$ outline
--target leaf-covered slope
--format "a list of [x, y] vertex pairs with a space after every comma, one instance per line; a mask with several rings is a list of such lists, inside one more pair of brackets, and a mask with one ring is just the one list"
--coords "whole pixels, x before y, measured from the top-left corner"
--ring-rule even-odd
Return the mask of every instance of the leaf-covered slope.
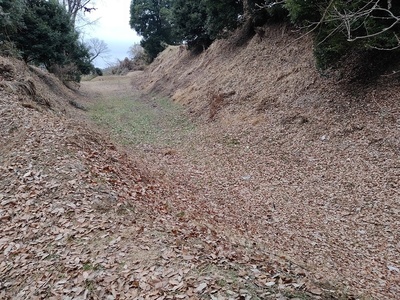
[[262, 34], [257, 34], [241, 47], [234, 45], [238, 37], [234, 36], [230, 39], [217, 41], [201, 55], [192, 55], [181, 46], [167, 48], [135, 82], [139, 82], [147, 91], [160, 92], [172, 96], [175, 101], [188, 105], [189, 109], [208, 119], [217, 95], [222, 96], [217, 110], [226, 109], [219, 114], [221, 118], [228, 118], [230, 113], [252, 115], [276, 109], [283, 111], [297, 109], [306, 111], [311, 108], [326, 112], [347, 112], [368, 104], [371, 112], [384, 107], [393, 107], [397, 102], [399, 73], [391, 75], [399, 66], [393, 65], [383, 77], [368, 68], [368, 62], [363, 67], [357, 62], [358, 57], [352, 56], [341, 62], [342, 68], [337, 70], [329, 70], [319, 73], [315, 65], [312, 50], [312, 41], [310, 36], [304, 35], [288, 26], [275, 25], [263, 28]]
[[[138, 95], [130, 94], [130, 78], [103, 78], [91, 93], [92, 99], [84, 99], [68, 90], [52, 75], [37, 69], [28, 70], [25, 65], [17, 61], [0, 58], [0, 222], [0, 299], [57, 299], [61, 298], [86, 299], [167, 299], [199, 299], [212, 297], [249, 297], [257, 295], [263, 298], [274, 298], [282, 293], [277, 283], [286, 282], [285, 293], [306, 295], [305, 288], [318, 294], [322, 293], [301, 269], [292, 268], [290, 261], [285, 261], [232, 241], [222, 232], [216, 232], [205, 221], [200, 210], [195, 211], [196, 219], [189, 212], [198, 208], [193, 192], [175, 178], [171, 181], [151, 176], [146, 167], [156, 168], [160, 165], [149, 165], [152, 160], [159, 162], [160, 156], [149, 157], [145, 164], [137, 160], [137, 150], [131, 155], [114, 144], [108, 138], [94, 130], [76, 107], [81, 102], [94, 101], [102, 94], [106, 102], [117, 95], [131, 101]], [[161, 160], [165, 160], [175, 152], [161, 154]], [[145, 150], [146, 156], [152, 155], [147, 145]], [[149, 107], [154, 108], [150, 101]]]
[[380, 299], [394, 299], [398, 293], [399, 247], [398, 227], [400, 223], [400, 111], [398, 74], [377, 77], [361, 73], [357, 64], [349, 60], [346, 68], [321, 74], [315, 69], [310, 38], [295, 32], [283, 35], [292, 29], [278, 26], [266, 28], [263, 38], [257, 35], [241, 48], [233, 47], [232, 40], [215, 42], [203, 55], [193, 56], [180, 47], [171, 47], [165, 50], [144, 73], [137, 73], [132, 81], [148, 91], [170, 95], [176, 101], [183, 104], [203, 128], [197, 135], [193, 134], [191, 145], [197, 145], [191, 167], [197, 172], [193, 179], [186, 179], [196, 188], [199, 195], [196, 205], [206, 211], [210, 222], [218, 223], [221, 227], [244, 231], [264, 245], [265, 249], [288, 255], [303, 263], [318, 277], [343, 285]]
[[[156, 194], [163, 193], [164, 188], [139, 168], [133, 160], [89, 126], [72, 103], [76, 106], [79, 96], [65, 88], [55, 77], [38, 69], [29, 70], [23, 63], [13, 60], [0, 58], [0, 218], [1, 222], [0, 237], [0, 299], [45, 299], [64, 296], [87, 298], [92, 292], [89, 281], [101, 281], [112, 273], [119, 275], [116, 251], [108, 256], [107, 251], [116, 247], [121, 239], [120, 226], [129, 226], [132, 234], [141, 228], [132, 224], [137, 217], [131, 215], [133, 211], [143, 217], [158, 209], [151, 204]], [[99, 294], [108, 295], [112, 284], [118, 276], [103, 284]], [[139, 252], [136, 245], [125, 245], [122, 251], [128, 255]], [[94, 269], [101, 265], [102, 272], [94, 274]]]

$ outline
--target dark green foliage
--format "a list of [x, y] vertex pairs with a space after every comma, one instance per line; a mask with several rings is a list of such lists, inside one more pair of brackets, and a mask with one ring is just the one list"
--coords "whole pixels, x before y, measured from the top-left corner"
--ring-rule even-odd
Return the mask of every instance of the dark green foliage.
[[24, 0], [0, 0], [0, 41], [8, 38], [8, 34], [14, 34], [21, 25], [21, 18], [24, 12], [25, 4]]
[[15, 48], [15, 44], [10, 40], [9, 36], [16, 34], [17, 30], [22, 24], [21, 18], [24, 12], [25, 5], [24, 0], [0, 0], [0, 54], [7, 55], [18, 56], [18, 49]]
[[201, 51], [209, 46], [213, 40], [226, 36], [231, 31], [239, 26], [241, 22], [240, 17], [243, 13], [243, 7], [241, 1], [235, 0], [175, 0], [172, 12], [172, 20], [176, 34], [184, 41], [188, 44], [189, 48], [197, 52]]
[[261, 26], [268, 20], [281, 20], [286, 18], [287, 12], [282, 5], [260, 8], [266, 4], [265, 0], [154, 0], [132, 0], [130, 8], [131, 17], [130, 22], [131, 28], [143, 37], [141, 44], [152, 60], [160, 52], [164, 49], [165, 44], [173, 44], [185, 42], [192, 51], [198, 52], [207, 48], [215, 39], [226, 37], [235, 29], [247, 21], [246, 18], [250, 18], [251, 28], [250, 33], [254, 26]]
[[81, 74], [89, 74], [93, 67], [91, 64], [88, 50], [78, 39], [78, 33], [76, 32], [64, 7], [60, 6], [57, 1], [33, 0], [28, 1], [12, 0], [0, 0], [0, 5], [3, 14], [7, 18], [2, 18], [2, 22], [9, 24], [1, 29], [2, 36], [15, 45], [24, 61], [28, 63], [33, 63], [39, 65], [44, 65], [48, 70], [52, 71], [69, 70], [62, 77], [66, 80], [70, 80], [79, 81]]
[[95, 70], [96, 75], [101, 76], [103, 76], [103, 71], [99, 68], [96, 67]]
[[205, 25], [208, 33], [212, 39], [214, 39], [226, 35], [226, 33], [238, 27], [240, 20], [239, 16], [243, 14], [243, 6], [241, 1], [237, 0], [203, 0], [206, 12], [207, 15]]
[[[346, 41], [343, 34], [336, 32], [332, 33], [327, 31], [327, 28], [322, 28], [314, 38], [314, 55], [316, 59], [317, 67], [322, 70], [335, 65], [341, 58], [343, 56], [350, 51], [353, 45]], [[335, 30], [333, 27], [329, 30]]]
[[288, 21], [288, 12], [281, 1], [271, 0], [248, 0], [249, 10], [249, 16], [250, 20], [254, 27], [262, 26], [267, 23], [280, 22]]
[[[141, 43], [152, 60], [163, 48], [163, 43], [172, 44], [179, 42], [186, 42], [192, 51], [201, 51], [209, 46], [215, 39], [228, 36], [230, 32], [239, 27], [243, 27], [237, 36], [239, 41], [246, 41], [263, 25], [274, 22], [290, 22], [314, 35], [314, 51], [319, 69], [324, 69], [334, 65], [350, 53], [368, 53], [369, 62], [380, 56], [373, 53], [382, 49], [400, 54], [400, 1], [374, 0], [288, 0], [280, 1], [268, 0], [132, 0], [131, 7], [131, 27], [144, 37]], [[400, 60], [400, 55], [394, 56], [390, 55], [390, 59]], [[236, 45], [244, 45], [240, 42]]]
[[18, 34], [14, 35], [13, 38], [18, 48], [21, 50], [23, 59], [27, 62], [34, 62], [43, 63], [47, 68], [54, 64], [65, 64], [66, 57], [64, 51], [70, 52], [74, 44], [78, 37], [76, 32], [71, 27], [68, 16], [63, 8], [57, 4], [41, 0], [32, 0], [27, 3], [27, 8], [22, 18], [23, 26], [18, 30]]
[[331, 0], [286, 0], [284, 6], [288, 11], [291, 22], [298, 25], [305, 26], [309, 25], [312, 23], [316, 23], [320, 21], [322, 16], [323, 15]]
[[207, 18], [207, 11], [203, 1], [189, 0], [175, 0], [172, 12], [175, 33], [184, 41], [188, 44], [189, 49], [197, 51], [201, 51], [202, 49], [207, 48], [211, 44], [212, 40], [207, 30], [205, 22]]
[[171, 10], [172, 0], [132, 0], [130, 8], [130, 27], [143, 37], [141, 44], [148, 54], [152, 61], [157, 55], [160, 52], [164, 49], [166, 44], [174, 44], [177, 42], [176, 38], [173, 34], [171, 22]]
[[[341, 0], [287, 0], [285, 6], [289, 13], [290, 18], [292, 22], [298, 25], [303, 26], [308, 30], [313, 30], [315, 38], [315, 54], [319, 68], [324, 69], [336, 63], [345, 55], [350, 52], [357, 52], [364, 51], [372, 53], [378, 49], [391, 49], [399, 51], [395, 49], [399, 44], [398, 38], [400, 31], [400, 22], [396, 25], [390, 28], [395, 21], [387, 10], [389, 5], [387, 0], [378, 1], [358, 0], [351, 1]], [[400, 17], [400, 3], [393, 1], [390, 11], [395, 16]], [[370, 57], [376, 57], [376, 55], [370, 55]]]
[[67, 78], [66, 79], [70, 81], [74, 81], [79, 82], [81, 79], [81, 75], [83, 74], [87, 75], [93, 72], [94, 67], [91, 62], [91, 57], [89, 51], [83, 43], [77, 40], [71, 47], [70, 51], [66, 53], [66, 61], [67, 65], [72, 65], [76, 67], [76, 68], [73, 72], [65, 74]]
[[157, 55], [165, 49], [167, 45], [163, 36], [158, 34], [153, 34], [155, 35], [150, 35], [147, 39], [143, 38], [140, 44], [145, 50], [151, 62], [152, 61], [157, 57]]
[[241, 26], [243, 26], [248, 29], [241, 32], [245, 35], [244, 39], [247, 39], [254, 34], [254, 27], [261, 26], [270, 21], [281, 21], [287, 19], [287, 11], [281, 4], [275, 5], [267, 5], [276, 1], [253, 0], [174, 0], [172, 13], [173, 27], [178, 36], [188, 44], [189, 48], [196, 51], [206, 49], [215, 39], [227, 37], [232, 31]]

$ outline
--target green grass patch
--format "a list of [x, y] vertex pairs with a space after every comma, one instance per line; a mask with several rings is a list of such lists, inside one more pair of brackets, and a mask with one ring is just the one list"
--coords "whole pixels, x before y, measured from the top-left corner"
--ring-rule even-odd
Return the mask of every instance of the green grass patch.
[[188, 119], [184, 116], [184, 111], [181, 106], [166, 98], [146, 98], [123, 96], [112, 98], [97, 99], [95, 103], [88, 107], [90, 116], [96, 123], [110, 131], [114, 137], [124, 144], [132, 145], [147, 144], [152, 145], [156, 144], [160, 146], [171, 146], [179, 144], [180, 137], [190, 132], [194, 127]]

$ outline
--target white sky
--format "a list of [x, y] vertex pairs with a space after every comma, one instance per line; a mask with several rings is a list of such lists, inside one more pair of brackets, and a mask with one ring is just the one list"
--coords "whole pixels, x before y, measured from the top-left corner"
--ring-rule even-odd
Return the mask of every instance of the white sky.
[[85, 16], [91, 20], [98, 20], [95, 25], [84, 28], [84, 39], [97, 38], [104, 41], [108, 46], [110, 52], [106, 58], [99, 58], [95, 60], [96, 67], [102, 68], [107, 67], [110, 63], [114, 63], [119, 59], [121, 60], [128, 56], [129, 47], [136, 43], [140, 43], [140, 38], [135, 31], [131, 29], [129, 24], [130, 16], [130, 6], [131, 0], [94, 0], [92, 4], [89, 7], [95, 6], [97, 9], [89, 14], [87, 12]]

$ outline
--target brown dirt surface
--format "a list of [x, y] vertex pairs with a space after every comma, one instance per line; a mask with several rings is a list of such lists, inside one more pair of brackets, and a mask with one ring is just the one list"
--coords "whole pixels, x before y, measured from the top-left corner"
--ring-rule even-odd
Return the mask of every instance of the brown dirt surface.
[[[366, 83], [355, 80], [355, 65], [339, 71], [329, 70], [321, 74], [317, 72], [312, 55], [311, 39], [284, 27], [267, 27], [263, 40], [256, 36], [241, 48], [234, 48], [229, 40], [216, 42], [203, 54], [194, 56], [178, 47], [167, 48], [146, 71], [133, 78], [133, 84], [150, 93], [161, 93], [184, 105], [193, 118], [201, 123], [199, 130], [191, 135], [186, 149], [177, 149], [178, 155], [172, 156], [168, 163], [171, 178], [178, 178], [199, 195], [191, 201], [193, 217], [203, 218], [223, 231], [242, 232], [248, 240], [256, 240], [266, 253], [272, 253], [290, 258], [331, 287], [344, 287], [367, 298], [395, 299], [400, 292], [400, 238], [398, 229], [400, 224], [400, 123], [399, 76], [380, 76]], [[207, 213], [199, 216], [199, 210]]]
[[[26, 66], [18, 61], [1, 58], [0, 119], [1, 149], [0, 164], [0, 299], [239, 299], [246, 298], [285, 299], [298, 294], [310, 298], [316, 294], [331, 293], [320, 290], [301, 268], [293, 268], [291, 262], [271, 256], [250, 244], [242, 243], [215, 230], [200, 218], [190, 218], [181, 207], [195, 196], [177, 181], [151, 174], [156, 168], [151, 157], [146, 161], [137, 160], [138, 152], [128, 153], [134, 148], [125, 148], [109, 141], [109, 137], [92, 126], [81, 109], [103, 98], [138, 95], [130, 89], [131, 77], [110, 77], [84, 84], [83, 90], [92, 96], [88, 99], [67, 89], [55, 78], [46, 72], [32, 67], [28, 70]], [[161, 154], [165, 157], [175, 155], [172, 149]], [[145, 103], [153, 104], [144, 96]]]
[[[117, 295], [113, 286], [118, 286], [117, 280], [125, 279], [123, 285], [130, 285], [134, 279], [131, 273], [123, 269], [125, 259], [134, 265], [135, 271], [141, 267], [141, 261], [152, 260], [150, 248], [136, 235], [144, 230], [142, 225], [134, 225], [145, 213], [140, 211], [159, 194], [164, 192], [158, 183], [141, 171], [131, 159], [89, 126], [84, 120], [82, 113], [75, 108], [80, 96], [68, 90], [56, 78], [38, 69], [27, 70], [26, 66], [17, 61], [1, 58], [0, 67], [2, 71], [0, 113], [1, 130], [0, 185], [0, 299], [103, 299]], [[120, 246], [120, 240], [136, 238], [135, 245]], [[132, 299], [135, 295], [133, 290], [126, 298]], [[27, 93], [26, 82], [31, 87]], [[150, 247], [159, 247], [153, 243]]]
[[[351, 76], [332, 71], [321, 75], [315, 70], [308, 36], [298, 40], [299, 34], [278, 26], [267, 29], [264, 38], [255, 37], [242, 47], [234, 47], [230, 41], [217, 41], [201, 56], [192, 56], [180, 47], [167, 48], [147, 70], [118, 77], [100, 77], [82, 84], [80, 94], [71, 92], [46, 72], [8, 59], [0, 59], [0, 222], [0, 299], [395, 299], [400, 292], [400, 187], [400, 111], [398, 79], [387, 75], [366, 86], [356, 82], [350, 86]], [[95, 105], [106, 103], [105, 108], [114, 118], [102, 128], [95, 127], [81, 108], [87, 108], [92, 115]], [[187, 110], [175, 110], [176, 119], [190, 120], [192, 127], [170, 120], [175, 108], [167, 108], [158, 95], [168, 95]], [[130, 123], [130, 118], [141, 121], [144, 113], [149, 120], [145, 132], [134, 131], [143, 124]], [[117, 111], [123, 103], [130, 111]]]

